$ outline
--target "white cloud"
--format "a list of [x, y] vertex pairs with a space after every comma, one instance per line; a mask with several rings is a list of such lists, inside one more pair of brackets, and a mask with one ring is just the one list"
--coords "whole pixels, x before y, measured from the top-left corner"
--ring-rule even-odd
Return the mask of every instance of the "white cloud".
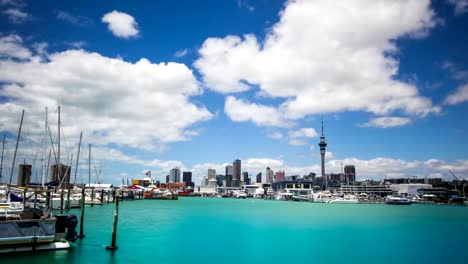
[[301, 129], [289, 132], [289, 137], [292, 138], [302, 138], [306, 137], [309, 138], [313, 138], [318, 136], [317, 132], [312, 128], [301, 128]]
[[281, 139], [285, 136], [280, 132], [274, 132], [269, 134], [266, 136], [272, 139]]
[[102, 17], [102, 22], [108, 24], [108, 29], [117, 37], [128, 39], [129, 38], [138, 36], [139, 31], [138, 29], [138, 25], [136, 21], [132, 16], [125, 13], [114, 10], [114, 11], [110, 12], [106, 14]]
[[236, 2], [239, 8], [245, 8], [251, 12], [255, 11], [255, 7], [253, 5], [249, 4], [249, 1], [247, 0], [236, 0]]
[[[346, 111], [365, 111], [381, 115], [400, 110], [408, 114], [423, 115], [440, 111], [440, 107], [433, 106], [431, 100], [421, 96], [415, 86], [395, 79], [399, 65], [396, 55], [399, 51], [394, 40], [403, 36], [420, 37], [436, 25], [434, 12], [430, 8], [430, 0], [412, 1], [311, 1], [299, 0], [288, 2], [280, 14], [280, 21], [272, 27], [264, 40], [258, 40], [254, 35], [236, 36], [231, 35], [224, 38], [210, 38], [205, 41], [199, 51], [200, 57], [194, 64], [201, 74], [205, 83], [210, 89], [222, 93], [242, 92], [258, 86], [262, 95], [284, 99], [275, 112], [272, 106], [267, 107], [278, 116], [277, 119], [298, 119], [311, 114]], [[243, 121], [254, 121], [245, 117]]]
[[334, 158], [334, 154], [332, 152], [328, 151], [326, 151], [325, 154], [325, 158], [329, 159], [333, 159]]
[[71, 24], [83, 27], [87, 26], [93, 23], [93, 22], [90, 18], [86, 17], [73, 15], [65, 11], [61, 10], [55, 10], [55, 12], [57, 19], [67, 22]]
[[266, 126], [287, 127], [291, 124], [281, 118], [281, 114], [273, 107], [266, 106], [248, 102], [236, 98], [232, 96], [227, 96], [225, 103], [225, 113], [230, 117], [232, 121], [237, 122], [251, 121], [260, 126]]
[[303, 140], [297, 139], [290, 139], [289, 142], [290, 145], [299, 146], [303, 146], [307, 144], [307, 142]]
[[20, 0], [0, 0], [0, 6], [9, 6], [7, 5], [13, 6], [18, 8], [22, 8], [26, 6], [27, 5], [24, 1]]
[[369, 121], [369, 122], [362, 124], [360, 124], [360, 126], [365, 127], [369, 127], [388, 128], [402, 126], [411, 123], [411, 119], [410, 118], [402, 117], [380, 117], [378, 118], [374, 118]]
[[189, 52], [189, 50], [187, 49], [181, 49], [183, 50], [178, 50], [174, 55], [174, 57], [179, 58], [186, 56]]
[[5, 58], [26, 59], [30, 57], [31, 56], [31, 52], [26, 48], [22, 46], [22, 42], [23, 42], [21, 37], [17, 35], [10, 35], [6, 36], [0, 37], [0, 58]]
[[[0, 60], [0, 80], [3, 84], [0, 90], [0, 96], [9, 98], [0, 103], [0, 111], [2, 130], [16, 132], [21, 109], [26, 109], [26, 120], [35, 129], [30, 135], [41, 134], [41, 123], [43, 119], [42, 109], [47, 106], [51, 109], [62, 104], [62, 120], [65, 132], [69, 137], [78, 135], [80, 131], [85, 131], [85, 137], [94, 144], [102, 146], [111, 143], [149, 150], [161, 150], [167, 143], [188, 140], [196, 134], [190, 127], [199, 122], [210, 119], [212, 115], [207, 109], [190, 102], [190, 97], [201, 93], [201, 89], [191, 70], [183, 64], [175, 63], [153, 63], [144, 58], [134, 63], [81, 50], [70, 50], [48, 55], [46, 61], [32, 57], [27, 61]], [[19, 46], [21, 39], [16, 36], [9, 36], [0, 40], [0, 51], [3, 57], [25, 58], [31, 55], [28, 50]]]
[[455, 9], [455, 13], [456, 15], [460, 15], [466, 13], [468, 10], [468, 0], [447, 0], [447, 2], [453, 5]]
[[31, 16], [25, 12], [24, 12], [19, 9], [14, 8], [10, 8], [6, 10], [2, 12], [2, 13], [6, 15], [11, 23], [18, 24], [24, 23], [30, 19], [31, 19]]
[[458, 87], [455, 92], [449, 95], [445, 100], [445, 104], [453, 105], [461, 103], [468, 101], [468, 84], [464, 84], [464, 85]]

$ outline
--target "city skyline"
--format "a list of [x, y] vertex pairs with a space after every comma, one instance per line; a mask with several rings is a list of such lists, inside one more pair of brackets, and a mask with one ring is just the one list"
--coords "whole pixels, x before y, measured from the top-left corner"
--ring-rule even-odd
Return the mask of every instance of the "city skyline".
[[238, 178], [245, 170], [253, 180], [260, 171], [265, 179], [266, 167], [292, 175], [321, 174], [320, 136], [322, 115], [326, 140], [325, 165], [327, 174], [341, 172], [342, 165], [355, 165], [357, 180], [413, 176], [452, 179], [449, 169], [459, 177], [468, 179], [468, 125], [463, 120], [468, 108], [468, 36], [464, 33], [468, 20], [467, 1], [402, 1], [393, 3], [391, 9], [386, 1], [263, 1], [165, 1], [139, 6], [130, 1], [98, 3], [87, 1], [73, 3], [46, 1], [40, 3], [12, 0], [0, 2], [0, 129], [7, 137], [3, 175], [5, 180], [11, 161], [22, 109], [26, 109], [17, 165], [21, 162], [39, 163], [43, 134], [44, 108], [48, 107], [52, 141], [56, 141], [57, 105], [62, 107], [63, 150], [60, 160], [68, 162], [76, 152], [80, 131], [83, 135], [79, 179], [86, 179], [87, 145], [91, 144], [96, 167], [102, 167], [101, 182], [120, 183], [122, 178], [143, 178], [146, 171], [152, 171], [154, 178], [163, 182], [173, 168], [192, 172], [192, 182], [199, 183], [210, 167], [220, 174], [237, 159], [242, 161]]

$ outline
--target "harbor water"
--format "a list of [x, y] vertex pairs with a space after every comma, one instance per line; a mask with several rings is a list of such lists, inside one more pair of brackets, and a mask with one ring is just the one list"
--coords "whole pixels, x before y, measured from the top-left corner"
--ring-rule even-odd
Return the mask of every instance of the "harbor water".
[[[41, 263], [237, 263], [422, 263], [465, 263], [468, 258], [468, 245], [465, 240], [468, 235], [468, 207], [459, 206], [427, 205], [393, 206], [382, 204], [321, 204], [301, 202], [272, 201], [252, 199], [202, 198], [181, 198], [176, 201], [152, 200], [127, 201], [120, 203], [117, 243], [118, 249], [114, 251], [105, 250], [105, 245], [110, 245], [114, 204], [86, 207], [85, 220], [85, 238], [77, 241], [68, 251], [20, 253], [0, 256], [2, 264]], [[79, 216], [79, 210], [71, 211]]]

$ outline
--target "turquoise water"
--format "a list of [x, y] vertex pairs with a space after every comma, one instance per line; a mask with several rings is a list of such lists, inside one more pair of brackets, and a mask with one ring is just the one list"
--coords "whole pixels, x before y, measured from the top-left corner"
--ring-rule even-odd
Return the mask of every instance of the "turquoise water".
[[[104, 246], [110, 244], [114, 204], [86, 208], [85, 231], [86, 237], [78, 242], [69, 251], [41, 252], [26, 254], [0, 255], [0, 263], [193, 263], [380, 263], [467, 263], [468, 255], [468, 207], [427, 205], [394, 206], [369, 204], [320, 204], [249, 199], [243, 200], [216, 198], [181, 198], [177, 201], [147, 200], [122, 202], [120, 208], [117, 244], [120, 248], [114, 252], [106, 251]], [[79, 215], [79, 209], [72, 212]]]

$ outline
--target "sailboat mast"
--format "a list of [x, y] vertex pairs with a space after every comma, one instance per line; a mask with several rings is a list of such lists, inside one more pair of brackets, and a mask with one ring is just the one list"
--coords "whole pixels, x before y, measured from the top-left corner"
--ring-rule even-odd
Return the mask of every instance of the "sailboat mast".
[[16, 144], [13, 158], [12, 165], [10, 172], [9, 182], [8, 186], [8, 190], [7, 193], [9, 197], [9, 195], [10, 190], [13, 174], [13, 170], [14, 172], [16, 158], [17, 152], [18, 147], [21, 133], [23, 121], [24, 115], [25, 110], [22, 110], [22, 112], [20, 124], [18, 132]]
[[91, 184], [90, 186], [91, 180], [91, 144], [89, 144], [89, 148], [88, 163], [88, 182], [90, 188]]
[[[60, 106], [58, 106], [58, 151], [57, 164], [58, 178], [60, 182], [60, 186], [62, 181], [60, 179], [62, 175], [61, 173], [60, 158], [61, 153], [60, 155], [60, 127], [61, 123], [60, 116]], [[63, 186], [62, 187], [63, 189]]]
[[4, 133], [3, 138], [2, 151], [0, 165], [0, 183], [2, 182], [3, 174], [2, 175], [3, 167], [3, 161], [4, 155], [5, 139], [5, 135]]
[[41, 184], [43, 189], [45, 186], [45, 176], [46, 172], [45, 171], [46, 169], [45, 158], [47, 154], [46, 151], [47, 148], [46, 147], [48, 127], [48, 109], [49, 108], [45, 107], [45, 120], [44, 139], [44, 145], [42, 161], [42, 173]]
[[76, 162], [76, 164], [74, 176], [74, 184], [76, 184], [76, 180], [78, 167], [79, 161], [80, 152], [81, 144], [82, 136], [82, 132], [80, 132], [80, 137], [79, 141], [78, 150]]

